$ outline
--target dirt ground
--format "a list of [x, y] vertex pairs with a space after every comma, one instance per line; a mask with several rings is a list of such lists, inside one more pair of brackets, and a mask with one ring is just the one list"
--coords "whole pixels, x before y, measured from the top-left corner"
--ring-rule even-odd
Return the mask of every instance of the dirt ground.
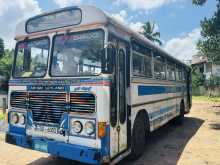
[[[202, 102], [194, 101], [192, 110], [190, 114], [186, 116], [185, 122], [183, 126], [176, 127], [171, 124], [169, 124], [158, 130], [151, 135], [147, 146], [144, 154], [141, 158], [134, 162], [129, 162], [128, 160], [124, 160], [118, 164], [127, 165], [220, 165], [220, 103], [214, 103]], [[3, 134], [0, 134], [0, 165], [22, 165], [26, 164], [31, 165], [41, 165], [76, 164], [80, 164], [69, 160], [57, 159], [49, 155], [34, 151], [24, 149], [12, 145], [6, 144], [4, 142]]]

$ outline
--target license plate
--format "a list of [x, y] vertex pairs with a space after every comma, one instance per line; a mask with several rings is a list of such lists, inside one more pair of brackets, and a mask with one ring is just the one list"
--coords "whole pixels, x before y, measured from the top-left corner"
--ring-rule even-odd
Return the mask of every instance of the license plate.
[[38, 131], [51, 134], [57, 134], [58, 132], [58, 128], [54, 127], [40, 126], [36, 126], [35, 129], [35, 131]]
[[41, 141], [38, 141], [34, 142], [34, 149], [38, 151], [45, 152], [47, 153], [48, 151], [48, 144], [45, 142]]

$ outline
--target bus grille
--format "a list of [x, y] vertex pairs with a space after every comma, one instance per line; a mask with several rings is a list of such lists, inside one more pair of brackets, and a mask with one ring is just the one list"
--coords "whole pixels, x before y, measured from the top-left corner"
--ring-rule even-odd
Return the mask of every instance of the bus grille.
[[50, 123], [54, 123], [58, 124], [60, 121], [62, 114], [67, 111], [66, 108], [66, 93], [35, 93], [31, 92], [30, 94], [29, 92], [29, 107], [33, 114], [33, 121], [40, 122]]
[[93, 94], [85, 93], [71, 93], [70, 96], [70, 111], [72, 112], [93, 113], [95, 110], [95, 96]]
[[63, 113], [66, 112], [74, 112], [87, 113], [91, 113], [95, 112], [96, 100], [94, 95], [89, 93], [70, 93], [70, 104], [68, 104], [68, 98], [66, 93], [62, 93], [42, 92], [29, 92], [31, 93], [23, 92], [17, 92], [17, 91], [11, 93], [11, 97], [10, 102], [12, 107], [16, 108], [20, 108], [27, 109], [31, 110], [33, 114], [33, 121], [38, 122], [50, 123], [54, 123], [58, 124], [60, 121]]
[[12, 107], [20, 108], [25, 109], [27, 108], [27, 100], [26, 102], [27, 96], [27, 92], [19, 92], [15, 91], [17, 92], [12, 92], [11, 94], [10, 103]]

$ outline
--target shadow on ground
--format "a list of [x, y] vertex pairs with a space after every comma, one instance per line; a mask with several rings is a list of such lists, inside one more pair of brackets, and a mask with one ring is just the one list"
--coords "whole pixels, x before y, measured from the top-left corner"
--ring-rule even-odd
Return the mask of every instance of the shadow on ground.
[[197, 118], [186, 117], [184, 124], [181, 126], [174, 126], [170, 123], [159, 129], [153, 133], [151, 135], [148, 142], [145, 152], [142, 157], [141, 157], [137, 160], [133, 162], [131, 162], [127, 159], [123, 160], [125, 161], [120, 162], [120, 164], [127, 165], [176, 165], [186, 145], [199, 129], [204, 122], [205, 121]]
[[[186, 117], [184, 124], [185, 125], [179, 126], [174, 126], [170, 123], [151, 134], [148, 141], [145, 152], [138, 160], [132, 162], [127, 159], [123, 160], [118, 164], [122, 165], [165, 165], [163, 164], [170, 165], [176, 165], [185, 147], [189, 141], [195, 134], [204, 122], [203, 120], [196, 118]], [[50, 156], [46, 158], [41, 158], [29, 164], [30, 165], [48, 165], [46, 164], [54, 165], [58, 165], [62, 164], [69, 165], [78, 165], [79, 163], [64, 159], [60, 159]]]

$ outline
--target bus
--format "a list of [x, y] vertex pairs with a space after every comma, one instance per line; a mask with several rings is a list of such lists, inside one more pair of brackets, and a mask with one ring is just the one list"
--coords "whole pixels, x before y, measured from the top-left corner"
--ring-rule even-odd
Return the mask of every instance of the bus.
[[11, 78], [9, 82], [8, 107], [8, 130], [6, 134], [6, 142], [18, 146], [51, 154], [51, 155], [89, 164], [114, 164], [128, 156], [132, 159], [138, 158], [147, 146], [148, 135], [170, 121], [178, 125], [183, 123], [185, 114], [190, 112], [191, 104], [191, 68], [181, 62], [141, 35], [133, 31], [113, 18], [108, 14], [93, 6], [82, 5], [64, 8], [32, 17], [18, 24], [16, 30], [16, 45]]

